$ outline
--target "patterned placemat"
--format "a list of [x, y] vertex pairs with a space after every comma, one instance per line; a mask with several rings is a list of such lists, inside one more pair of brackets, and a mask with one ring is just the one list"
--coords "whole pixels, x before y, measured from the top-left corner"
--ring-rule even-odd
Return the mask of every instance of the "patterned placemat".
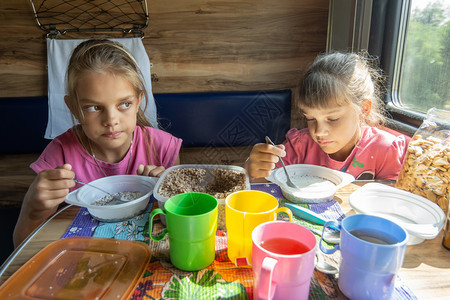
[[[195, 272], [188, 272], [177, 269], [170, 262], [168, 236], [158, 243], [149, 239], [148, 225], [150, 211], [157, 205], [153, 197], [147, 210], [141, 215], [122, 222], [110, 223], [100, 222], [92, 218], [87, 209], [82, 208], [63, 237], [78, 236], [88, 236], [112, 238], [144, 241], [150, 245], [152, 252], [152, 258], [131, 299], [253, 299], [253, 274], [251, 268], [236, 267], [227, 257], [227, 239], [225, 231], [218, 230], [216, 236], [216, 254], [214, 262], [208, 268]], [[311, 282], [309, 299], [347, 299], [338, 288], [336, 275], [328, 275], [315, 270]], [[332, 201], [327, 203], [303, 205], [327, 219], [334, 219], [341, 220], [345, 216], [338, 202]], [[402, 279], [397, 275], [393, 299], [417, 299]], [[251, 189], [260, 190], [272, 194], [280, 201], [280, 205], [284, 204], [285, 200], [278, 185], [270, 184], [253, 184]], [[294, 217], [293, 221], [306, 227], [322, 231], [322, 226]], [[340, 261], [340, 255], [338, 250], [333, 256], [325, 255], [318, 251], [327, 262], [338, 266]], [[160, 232], [164, 227], [156, 217], [153, 234]], [[286, 218], [283, 213], [278, 218]], [[316, 237], [319, 241], [320, 236], [316, 233]]]

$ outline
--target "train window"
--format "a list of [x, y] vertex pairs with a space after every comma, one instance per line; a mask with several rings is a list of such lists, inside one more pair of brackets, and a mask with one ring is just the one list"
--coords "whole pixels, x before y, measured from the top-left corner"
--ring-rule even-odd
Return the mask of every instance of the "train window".
[[386, 100], [388, 109], [395, 127], [407, 133], [413, 133], [421, 123], [428, 109], [435, 107], [450, 110], [449, 62], [450, 44], [450, 4], [444, 0], [405, 0], [401, 1], [373, 0], [371, 26], [369, 44], [369, 52], [380, 57], [381, 65], [387, 76], [388, 80]]
[[443, 1], [429, 0], [412, 0], [409, 12], [405, 37], [404, 42], [404, 50], [402, 55], [398, 85], [393, 87], [394, 91], [398, 93], [398, 105], [413, 110], [425, 113], [429, 108], [434, 107], [450, 110], [449, 64], [450, 50], [450, 7], [449, 3], [445, 4]]

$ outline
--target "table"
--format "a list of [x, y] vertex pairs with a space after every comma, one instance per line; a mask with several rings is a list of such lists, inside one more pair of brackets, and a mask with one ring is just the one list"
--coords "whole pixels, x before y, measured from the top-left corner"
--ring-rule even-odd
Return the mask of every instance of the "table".
[[[441, 244], [443, 237], [442, 231], [439, 236], [432, 240], [427, 240], [421, 244], [408, 246], [404, 263], [399, 273], [401, 278], [418, 299], [449, 299], [450, 295], [450, 251], [446, 250]], [[68, 206], [59, 211], [50, 219], [35, 231], [10, 257], [3, 265], [0, 270], [0, 284], [1, 284], [36, 253], [52, 242], [58, 239], [64, 234], [71, 224], [79, 210], [79, 207], [72, 206]], [[349, 204], [349, 195], [368, 181], [356, 181], [338, 190], [336, 194], [335, 199], [340, 205], [345, 214], [349, 215], [354, 213]]]

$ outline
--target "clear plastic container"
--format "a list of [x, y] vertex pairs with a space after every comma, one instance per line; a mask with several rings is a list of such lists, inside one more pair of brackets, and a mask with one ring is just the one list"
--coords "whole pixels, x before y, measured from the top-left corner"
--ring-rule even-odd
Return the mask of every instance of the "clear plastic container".
[[[161, 195], [161, 187], [164, 183], [165, 178], [169, 175], [170, 172], [177, 170], [192, 168], [204, 170], [206, 171], [204, 178], [199, 185], [202, 189], [209, 185], [213, 183], [215, 179], [215, 170], [221, 169], [227, 171], [233, 171], [244, 174], [245, 178], [245, 188], [238, 188], [231, 192], [226, 193], [223, 197], [216, 197], [218, 204], [218, 229], [222, 230], [226, 230], [225, 221], [225, 199], [227, 195], [235, 191], [242, 190], [250, 190], [250, 185], [249, 178], [247, 172], [244, 168], [237, 166], [223, 165], [218, 165], [186, 164], [182, 165], [178, 165], [168, 168], [162, 175], [156, 184], [153, 191], [153, 195], [158, 202], [159, 207], [163, 209], [164, 208], [164, 204], [170, 197]], [[166, 225], [164, 216], [161, 216], [161, 220], [164, 225]]]

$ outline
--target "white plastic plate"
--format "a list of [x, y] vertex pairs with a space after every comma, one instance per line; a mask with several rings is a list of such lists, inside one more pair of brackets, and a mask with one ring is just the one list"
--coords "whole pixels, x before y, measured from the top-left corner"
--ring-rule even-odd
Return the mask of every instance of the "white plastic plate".
[[368, 183], [357, 190], [350, 195], [350, 204], [356, 213], [360, 213], [376, 215], [389, 219], [404, 227], [410, 235], [410, 240], [407, 244], [417, 244], [421, 242], [425, 239], [433, 239], [438, 236], [444, 225], [445, 219], [445, 215], [441, 208], [435, 203], [421, 196], [393, 187], [378, 183]]

